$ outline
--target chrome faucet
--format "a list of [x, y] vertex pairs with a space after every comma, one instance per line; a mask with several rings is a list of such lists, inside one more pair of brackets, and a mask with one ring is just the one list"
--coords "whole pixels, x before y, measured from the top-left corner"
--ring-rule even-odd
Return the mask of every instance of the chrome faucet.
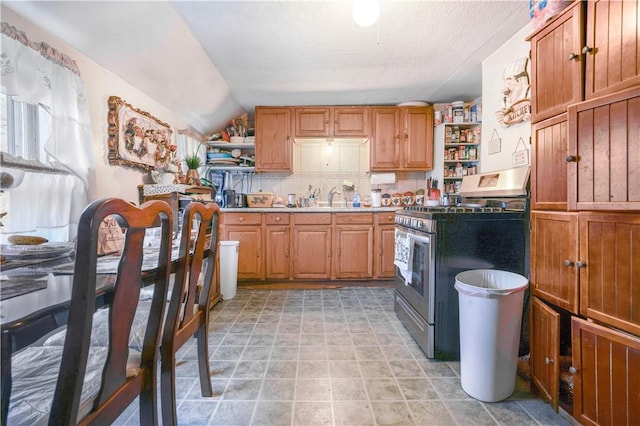
[[329, 191], [328, 196], [328, 206], [331, 207], [332, 207], [333, 197], [335, 194], [339, 195], [341, 194], [340, 191], [336, 191], [336, 187], [334, 187]]

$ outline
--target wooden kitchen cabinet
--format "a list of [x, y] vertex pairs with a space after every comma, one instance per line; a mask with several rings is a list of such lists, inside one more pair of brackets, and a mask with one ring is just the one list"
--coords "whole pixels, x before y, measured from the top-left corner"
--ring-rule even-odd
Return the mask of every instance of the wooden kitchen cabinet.
[[370, 111], [372, 125], [370, 141], [370, 171], [377, 171], [400, 170], [400, 143], [401, 139], [400, 116], [400, 109], [396, 107], [372, 107]]
[[256, 171], [281, 172], [291, 172], [293, 160], [293, 130], [292, 109], [283, 107], [255, 107], [255, 152], [256, 160], [255, 167]]
[[369, 133], [368, 118], [368, 107], [301, 107], [295, 109], [295, 137], [368, 137]]
[[568, 205], [570, 210], [640, 210], [640, 114], [640, 86], [596, 99], [572, 105], [568, 108], [568, 130], [569, 136], [567, 164], [568, 182]]
[[531, 381], [535, 391], [551, 404], [557, 413], [559, 404], [559, 381], [560, 373], [559, 369], [560, 339], [560, 314], [537, 298], [533, 296], [530, 307], [530, 365]]
[[267, 213], [265, 216], [265, 277], [267, 280], [272, 279], [280, 279], [285, 280], [290, 278], [290, 267], [291, 263], [290, 254], [290, 226], [289, 228], [290, 215], [286, 213]]
[[373, 274], [373, 232], [374, 228], [373, 221], [373, 213], [336, 213], [335, 218], [334, 270], [335, 277], [340, 279], [345, 278], [372, 278]]
[[231, 241], [239, 241], [238, 262], [238, 279], [261, 279], [263, 274], [262, 241], [261, 213], [244, 213], [226, 212], [221, 216], [224, 229], [224, 239]]
[[371, 148], [370, 171], [427, 171], [433, 169], [433, 107], [371, 107], [371, 120], [372, 124], [370, 138]]
[[577, 314], [579, 310], [579, 282], [578, 265], [582, 265], [579, 255], [578, 228], [578, 213], [531, 211], [531, 253], [530, 261], [532, 294], [555, 305]]
[[567, 210], [567, 164], [566, 159], [568, 150], [567, 119], [566, 113], [532, 124], [531, 183], [531, 209], [558, 210]]
[[587, 2], [585, 45], [583, 49], [585, 65], [585, 99], [591, 99], [616, 92], [640, 84], [640, 2], [636, 1], [591, 0]]
[[603, 326], [575, 317], [572, 320], [572, 351], [574, 374], [573, 378], [574, 382], [573, 415], [583, 425], [635, 425], [640, 417], [640, 339]]
[[546, 25], [542, 27], [528, 38], [530, 42], [532, 63], [531, 70], [531, 120], [533, 124], [545, 119], [566, 112], [566, 108], [569, 104], [583, 101], [583, 79], [584, 67], [583, 56], [580, 51], [584, 45], [584, 2], [576, 1]]
[[429, 106], [427, 107], [402, 107], [401, 111], [404, 122], [404, 141], [401, 165], [403, 170], [413, 170], [428, 171], [433, 169], [433, 108]]
[[293, 277], [297, 279], [331, 279], [331, 264], [332, 240], [331, 213], [295, 213], [293, 217], [292, 237]]
[[395, 213], [391, 212], [375, 213], [374, 256], [374, 277], [379, 279], [384, 278], [393, 278], [395, 275], [394, 254], [395, 242]]
[[580, 236], [580, 259], [586, 266], [580, 270], [580, 313], [585, 316], [640, 337], [640, 213], [632, 214], [619, 214], [592, 212], [581, 212], [579, 216]]

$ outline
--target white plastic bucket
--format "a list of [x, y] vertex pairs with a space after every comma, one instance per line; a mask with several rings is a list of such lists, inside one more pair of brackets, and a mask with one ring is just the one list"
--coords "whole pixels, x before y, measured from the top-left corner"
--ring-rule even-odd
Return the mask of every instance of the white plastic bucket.
[[522, 317], [524, 292], [528, 285], [528, 279], [518, 274], [505, 271], [486, 269], [478, 269], [459, 273], [456, 277], [455, 287], [459, 294], [461, 384], [464, 391], [473, 398], [487, 402], [501, 401], [509, 397], [515, 390], [517, 363]]
[[237, 277], [238, 261], [239, 241], [220, 241], [220, 271], [221, 291], [223, 300], [228, 300], [234, 298], [237, 292]]

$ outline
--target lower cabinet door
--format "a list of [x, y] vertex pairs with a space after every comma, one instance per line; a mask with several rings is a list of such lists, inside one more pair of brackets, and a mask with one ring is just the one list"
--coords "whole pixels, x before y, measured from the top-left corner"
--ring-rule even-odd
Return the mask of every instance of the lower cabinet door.
[[560, 315], [553, 309], [534, 296], [531, 300], [530, 360], [531, 376], [532, 383], [540, 395], [550, 403], [556, 412], [558, 411], [559, 397], [559, 340]]
[[572, 344], [574, 375], [574, 417], [583, 425], [637, 425], [640, 418], [640, 338], [627, 334], [574, 317], [572, 321]]
[[335, 256], [335, 274], [337, 278], [371, 278], [373, 274], [373, 225], [338, 225], [336, 228], [335, 238], [336, 250], [334, 250]]
[[293, 270], [294, 278], [299, 279], [330, 279], [331, 275], [331, 228], [323, 225], [318, 226], [308, 225], [298, 225], [293, 228]]
[[241, 280], [244, 279], [262, 279], [262, 275], [261, 238], [262, 233], [260, 226], [239, 226], [229, 225], [225, 227], [225, 239], [232, 241], [239, 241], [238, 258], [238, 269], [237, 278]]
[[265, 233], [266, 279], [288, 279], [290, 276], [290, 258], [289, 253], [290, 237], [290, 233], [288, 225], [286, 226], [267, 226]]

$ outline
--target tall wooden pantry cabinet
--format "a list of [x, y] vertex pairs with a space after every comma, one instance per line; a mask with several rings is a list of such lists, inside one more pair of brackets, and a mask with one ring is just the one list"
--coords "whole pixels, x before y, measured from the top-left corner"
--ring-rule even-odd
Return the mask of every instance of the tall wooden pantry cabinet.
[[572, 2], [566, 9], [530, 36], [532, 68], [531, 93], [532, 116], [531, 219], [531, 347], [530, 362], [533, 388], [557, 409], [560, 405], [584, 425], [632, 425], [640, 418], [640, 7], [637, 0], [590, 0]]

